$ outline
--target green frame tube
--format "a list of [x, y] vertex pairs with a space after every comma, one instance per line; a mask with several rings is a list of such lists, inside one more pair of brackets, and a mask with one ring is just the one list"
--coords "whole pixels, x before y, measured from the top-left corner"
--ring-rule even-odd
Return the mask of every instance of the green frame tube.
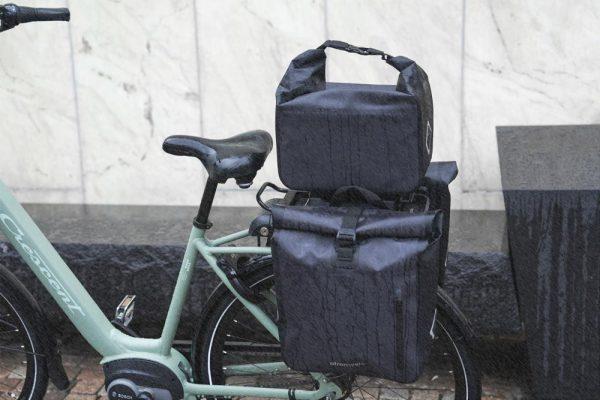
[[[275, 338], [279, 338], [277, 326], [261, 308], [245, 299], [237, 293], [222, 270], [217, 266], [216, 254], [272, 254], [269, 247], [244, 247], [222, 246], [249, 236], [248, 230], [242, 231], [213, 240], [206, 239], [204, 230], [192, 228], [161, 336], [157, 339], [139, 338], [126, 335], [114, 327], [35, 223], [0, 180], [0, 229], [85, 339], [103, 356], [101, 364], [119, 359], [140, 358], [158, 362], [173, 371], [182, 383], [186, 399], [192, 399], [196, 396], [240, 396], [288, 398], [288, 389], [198, 384], [188, 381], [187, 376], [192, 376], [192, 368], [186, 358], [172, 347], [184, 304], [188, 294], [198, 255], [202, 256], [225, 285]], [[341, 389], [322, 374], [312, 373], [313, 378], [319, 381], [319, 391], [296, 390], [295, 397], [300, 400], [314, 400], [333, 394], [333, 398], [341, 396]], [[260, 370], [277, 371], [286, 366], [282, 363], [266, 363], [260, 365]], [[247, 374], [252, 373], [252, 366], [234, 366]]]

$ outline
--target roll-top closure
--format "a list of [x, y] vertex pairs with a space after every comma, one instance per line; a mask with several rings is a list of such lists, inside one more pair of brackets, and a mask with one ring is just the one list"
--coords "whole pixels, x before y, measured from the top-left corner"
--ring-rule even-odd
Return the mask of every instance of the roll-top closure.
[[[423, 239], [436, 240], [442, 233], [442, 211], [416, 214], [400, 212], [390, 210], [372, 209], [363, 209], [356, 227], [356, 239], [383, 237], [402, 239]], [[335, 237], [342, 226], [343, 219], [349, 210], [344, 208], [318, 207], [288, 207], [275, 206], [271, 209], [274, 215], [274, 229], [296, 230], [315, 233]]]

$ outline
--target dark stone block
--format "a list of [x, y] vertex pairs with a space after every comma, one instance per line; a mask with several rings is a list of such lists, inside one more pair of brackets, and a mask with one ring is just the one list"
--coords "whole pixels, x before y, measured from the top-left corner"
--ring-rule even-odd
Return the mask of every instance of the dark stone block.
[[498, 129], [499, 148], [511, 252], [513, 259], [522, 317], [525, 324], [530, 365], [535, 393], [538, 398], [551, 399], [597, 399], [600, 388], [600, 168], [600, 125], [590, 126], [529, 127], [507, 127]]
[[476, 333], [481, 336], [506, 337], [519, 335], [521, 331], [521, 325], [518, 315], [517, 301], [514, 292], [514, 282], [512, 276], [510, 260], [506, 254], [500, 253], [475, 253], [449, 252], [448, 257], [446, 278], [444, 287], [470, 321]]
[[[72, 205], [28, 205], [26, 208], [106, 314], [112, 317], [115, 307], [125, 294], [137, 294], [136, 317], [133, 327], [145, 336], [159, 336], [174, 287], [195, 211], [192, 207], [82, 206]], [[446, 288], [481, 335], [507, 336], [519, 334], [520, 324], [516, 311], [516, 301], [506, 246], [504, 213], [491, 211], [457, 211], [452, 213]], [[73, 327], [9, 245], [0, 243], [0, 261], [16, 273], [41, 303], [53, 322], [65, 333], [73, 333]], [[193, 280], [189, 298], [185, 306], [179, 332], [180, 338], [189, 338], [205, 301], [218, 282], [212, 271], [200, 267]], [[215, 208], [210, 218], [216, 223], [209, 236], [215, 237], [247, 228], [251, 220], [259, 211], [255, 208]], [[250, 238], [244, 242], [253, 245], [256, 239]], [[200, 259], [197, 266], [203, 267], [204, 261]]]
[[[158, 338], [168, 309], [170, 296], [175, 286], [184, 247], [170, 246], [155, 247], [146, 245], [142, 246], [71, 244], [56, 244], [56, 248], [77, 277], [88, 290], [105, 314], [110, 317], [114, 314], [115, 307], [126, 294], [136, 294], [136, 317], [131, 327], [146, 336]], [[13, 249], [3, 244], [1, 262], [17, 275], [33, 294], [58, 330], [64, 334], [71, 334], [75, 329], [50, 296]], [[185, 306], [180, 328], [183, 336], [188, 336], [194, 329], [195, 322], [194, 316], [198, 316], [204, 302], [218, 282], [214, 274], [207, 269], [199, 269], [194, 277], [189, 298]]]
[[[27, 210], [106, 315], [112, 318], [115, 308], [126, 294], [136, 294], [136, 318], [131, 326], [145, 336], [159, 337], [168, 308], [170, 297], [173, 291], [196, 209], [192, 207], [94, 206], [70, 205], [25, 205]], [[0, 241], [0, 261], [17, 275], [40, 303], [54, 325], [65, 334], [73, 334], [74, 327], [10, 245]], [[190, 338], [202, 306], [218, 282], [211, 270], [199, 268], [193, 279], [189, 297], [184, 309], [179, 331], [180, 336]], [[253, 208], [216, 208], [211, 216], [220, 222], [210, 233], [214, 237], [243, 229], [242, 221], [249, 221], [258, 211]], [[198, 266], [208, 267], [203, 259], [199, 259]], [[250, 239], [245, 244], [256, 243]]]
[[508, 337], [518, 337], [521, 332], [521, 323], [519, 318], [515, 288], [508, 249], [506, 230], [506, 219], [504, 211], [480, 211], [458, 210], [451, 213], [450, 238], [446, 277], [444, 287], [471, 322], [477, 334], [483, 336]]

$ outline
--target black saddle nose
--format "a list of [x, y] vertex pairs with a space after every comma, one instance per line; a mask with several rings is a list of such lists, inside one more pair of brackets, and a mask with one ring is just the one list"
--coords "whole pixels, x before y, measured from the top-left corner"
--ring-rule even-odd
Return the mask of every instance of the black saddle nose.
[[273, 146], [272, 138], [267, 132], [259, 130], [243, 133], [223, 140], [215, 140], [198, 137], [177, 135], [168, 137], [164, 142], [163, 149], [167, 153], [179, 156], [197, 157], [207, 169], [210, 179], [223, 184], [230, 178], [234, 178], [239, 185], [244, 188], [249, 187], [257, 173], [263, 165]]

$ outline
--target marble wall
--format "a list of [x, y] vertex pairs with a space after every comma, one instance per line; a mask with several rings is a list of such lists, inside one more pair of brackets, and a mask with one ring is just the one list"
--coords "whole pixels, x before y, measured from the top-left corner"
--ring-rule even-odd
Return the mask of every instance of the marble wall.
[[[198, 161], [165, 155], [160, 148], [164, 137], [173, 134], [189, 134], [220, 138], [250, 129], [274, 130], [274, 90], [289, 61], [298, 53], [331, 37], [415, 58], [429, 74], [434, 93], [435, 113], [434, 159], [459, 161], [460, 178], [453, 186], [455, 208], [502, 208], [495, 126], [600, 123], [600, 45], [600, 2], [589, 0], [556, 1], [426, 0], [415, 2], [403, 0], [165, 0], [161, 1], [21, 0], [19, 5], [71, 7], [72, 23], [27, 24], [0, 36], [1, 177], [23, 202], [135, 204], [197, 204], [206, 175]], [[377, 59], [330, 52], [328, 71], [330, 79], [382, 83], [395, 81], [395, 72]], [[252, 205], [256, 188], [243, 191], [228, 183], [216, 198], [219, 205]], [[273, 153], [255, 181], [277, 180], [276, 157]]]

